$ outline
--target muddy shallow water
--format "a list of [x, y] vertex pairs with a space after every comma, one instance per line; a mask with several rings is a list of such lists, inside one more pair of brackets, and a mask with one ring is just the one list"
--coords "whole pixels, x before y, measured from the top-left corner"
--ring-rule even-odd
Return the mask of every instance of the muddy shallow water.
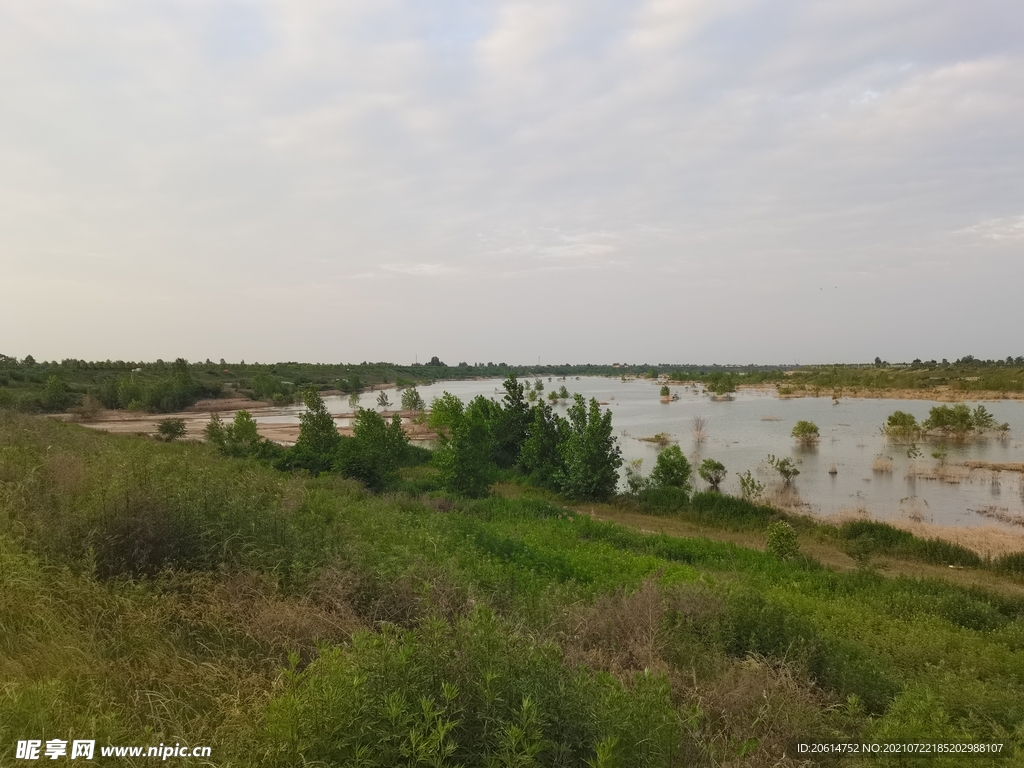
[[[715, 402], [692, 387], [670, 386], [680, 399], [669, 403], [660, 402], [659, 385], [643, 380], [622, 381], [614, 378], [544, 379], [544, 396], [561, 386], [607, 404], [613, 413], [613, 425], [625, 460], [642, 459], [644, 471], [651, 471], [659, 448], [639, 438], [665, 433], [695, 462], [711, 457], [722, 462], [730, 472], [722, 490], [738, 494], [737, 473], [751, 470], [772, 494], [780, 490], [777, 477], [765, 461], [769, 454], [792, 457], [800, 470], [786, 499], [775, 499], [823, 516], [845, 511], [884, 520], [907, 519], [940, 525], [973, 526], [993, 525], [1024, 534], [1024, 505], [1024, 473], [965, 468], [960, 463], [969, 460], [1004, 463], [1024, 462], [1024, 403], [1015, 400], [984, 403], [998, 422], [1009, 422], [1011, 429], [1008, 439], [987, 438], [960, 445], [947, 441], [945, 467], [930, 455], [937, 444], [919, 443], [921, 457], [908, 458], [906, 446], [891, 445], [879, 430], [891, 412], [902, 409], [922, 420], [935, 403], [923, 400], [849, 399], [833, 404], [831, 397], [780, 399], [771, 391], [740, 391], [731, 401]], [[501, 380], [443, 382], [418, 388], [426, 403], [446, 390], [467, 401], [478, 394], [501, 399]], [[821, 437], [816, 447], [803, 448], [790, 435], [793, 426], [800, 418], [817, 423]], [[297, 421], [300, 406], [260, 418], [261, 422]], [[706, 418], [706, 439], [698, 445], [693, 436], [693, 416]], [[351, 411], [346, 398], [326, 398], [332, 413]], [[378, 391], [361, 395], [360, 406], [375, 407]], [[401, 396], [394, 390], [386, 390], [393, 403]], [[555, 411], [564, 414], [566, 405], [558, 405]], [[877, 471], [888, 464], [891, 460], [890, 471]], [[834, 463], [836, 474], [828, 473]]]

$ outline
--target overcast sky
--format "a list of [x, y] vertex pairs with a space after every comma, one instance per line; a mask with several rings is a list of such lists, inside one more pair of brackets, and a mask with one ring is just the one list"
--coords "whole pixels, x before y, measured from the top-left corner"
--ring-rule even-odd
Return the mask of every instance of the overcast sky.
[[275, 2], [0, 2], [0, 353], [38, 358], [192, 359], [421, 362], [435, 354], [446, 362], [820, 362], [1024, 355], [1024, 3], [1005, 0], [860, 0], [853, 2], [626, 0]]

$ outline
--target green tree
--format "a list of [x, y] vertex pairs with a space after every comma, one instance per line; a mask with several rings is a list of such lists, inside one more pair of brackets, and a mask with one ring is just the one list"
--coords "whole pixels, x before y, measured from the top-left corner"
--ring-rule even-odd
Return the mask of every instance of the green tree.
[[306, 411], [300, 415], [300, 429], [298, 438], [290, 453], [290, 467], [298, 469], [305, 469], [316, 475], [331, 469], [335, 458], [335, 452], [340, 441], [340, 437], [333, 419], [319, 393], [314, 387], [310, 387], [303, 394]]
[[660, 396], [664, 398], [670, 397], [671, 393], [670, 389], [667, 385], [663, 385], [660, 389]]
[[394, 414], [389, 423], [378, 413], [370, 409], [359, 409], [353, 421], [353, 437], [341, 438], [336, 453], [334, 469], [347, 477], [358, 480], [372, 490], [381, 490], [398, 469], [408, 444], [408, 437], [403, 429], [400, 414]]
[[568, 425], [566, 438], [560, 445], [564, 466], [556, 477], [560, 488], [569, 498], [580, 499], [604, 500], [613, 496], [618, 480], [617, 472], [622, 463], [621, 452], [612, 431], [612, 414], [610, 410], [602, 413], [598, 401], [592, 397], [588, 407], [582, 395], [576, 393], [573, 404], [568, 408]]
[[726, 474], [726, 467], [720, 462], [706, 457], [701, 463], [698, 469], [698, 473], [701, 478], [710, 485], [713, 490], [718, 491], [721, 483], [725, 478]]
[[532, 410], [532, 418], [527, 427], [527, 433], [521, 448], [517, 462], [522, 471], [531, 477], [534, 483], [543, 487], [557, 488], [556, 478], [564, 472], [564, 462], [560, 447], [566, 438], [568, 431], [568, 423], [562, 418], [555, 414], [548, 405], [541, 403]]
[[48, 412], [63, 412], [71, 403], [72, 397], [65, 382], [59, 377], [55, 375], [51, 375], [47, 379], [42, 392], [41, 399], [41, 403], [44, 410]]
[[691, 466], [688, 460], [678, 445], [670, 445], [662, 450], [658, 455], [655, 465], [651, 473], [651, 480], [654, 486], [660, 488], [669, 487], [679, 489], [688, 493], [692, 489], [691, 476]]
[[708, 375], [705, 381], [705, 385], [709, 391], [718, 396], [725, 395], [736, 391], [736, 378], [733, 374], [720, 372], [716, 371]]
[[432, 460], [437, 468], [443, 487], [451, 493], [471, 497], [480, 497], [486, 495], [493, 476], [494, 468], [491, 458], [493, 447], [490, 430], [488, 404], [495, 405], [481, 396], [472, 401], [459, 418], [449, 421], [446, 432], [439, 432], [440, 445]]
[[518, 460], [526, 437], [531, 418], [530, 409], [524, 397], [525, 386], [512, 374], [505, 381], [503, 386], [505, 391], [500, 412], [492, 427], [494, 457], [496, 464], [500, 467], [506, 468], [514, 466]]
[[462, 420], [465, 410], [463, 402], [457, 397], [445, 391], [441, 397], [435, 397], [432, 402], [428, 422], [429, 427], [439, 433], [449, 433]]
[[408, 411], [422, 411], [426, 407], [422, 397], [415, 387], [411, 387], [402, 391], [401, 401], [402, 409]]
[[377, 399], [377, 403], [380, 408], [385, 409], [390, 407], [390, 401], [388, 396], [386, 392], [382, 390], [378, 395]]
[[186, 432], [186, 426], [184, 420], [179, 418], [166, 418], [161, 420], [157, 424], [157, 433], [160, 438], [168, 443], [184, 436]]
[[803, 420], [798, 420], [791, 432], [792, 436], [798, 440], [802, 445], [812, 445], [818, 441], [820, 436], [818, 427], [814, 422]]

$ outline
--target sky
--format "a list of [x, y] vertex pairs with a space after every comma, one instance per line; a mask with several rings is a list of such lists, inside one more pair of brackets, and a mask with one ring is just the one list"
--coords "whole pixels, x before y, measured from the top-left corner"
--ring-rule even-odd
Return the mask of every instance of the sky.
[[749, 0], [396, 1], [57, 0], [45, 3], [0, 2], [0, 354], [40, 359], [189, 359], [423, 362], [436, 354], [445, 362], [819, 363], [1022, 355], [1024, 342], [1024, 3], [997, 0], [860, 0], [856, 3]]

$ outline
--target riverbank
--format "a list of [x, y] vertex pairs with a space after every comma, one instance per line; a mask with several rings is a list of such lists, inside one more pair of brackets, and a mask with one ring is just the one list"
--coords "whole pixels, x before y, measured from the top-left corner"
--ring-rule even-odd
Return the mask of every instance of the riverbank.
[[[184, 440], [205, 441], [205, 429], [213, 414], [218, 414], [223, 421], [231, 421], [239, 410], [247, 410], [257, 422], [257, 431], [263, 437], [283, 445], [293, 445], [298, 437], [300, 426], [297, 420], [293, 423], [281, 423], [267, 420], [280, 418], [287, 410], [265, 401], [255, 401], [242, 398], [202, 400], [184, 411], [160, 414], [131, 411], [101, 409], [85, 417], [78, 414], [56, 414], [47, 418], [73, 422], [87, 428], [114, 434], [139, 434], [155, 436], [160, 422], [166, 419], [180, 419], [185, 425]], [[401, 417], [404, 431], [413, 441], [429, 441], [437, 439], [437, 434], [424, 423], [418, 423], [422, 412], [384, 410], [381, 415], [389, 419], [396, 413]], [[332, 414], [333, 419], [346, 422], [337, 428], [340, 435], [352, 436], [351, 420], [357, 415], [353, 411]]]
[[[777, 387], [771, 387], [780, 399], [786, 399], [812, 397], [834, 397], [837, 393], [840, 400], [847, 398], [866, 399], [923, 400], [946, 403], [965, 402], [1024, 401], [1024, 392], [1003, 392], [988, 390], [963, 390], [946, 387], [937, 387], [926, 389], [896, 388], [884, 389], [861, 388], [833, 390], [819, 387], [797, 388], [781, 385]], [[764, 390], [766, 387], [754, 386], [749, 389]]]

